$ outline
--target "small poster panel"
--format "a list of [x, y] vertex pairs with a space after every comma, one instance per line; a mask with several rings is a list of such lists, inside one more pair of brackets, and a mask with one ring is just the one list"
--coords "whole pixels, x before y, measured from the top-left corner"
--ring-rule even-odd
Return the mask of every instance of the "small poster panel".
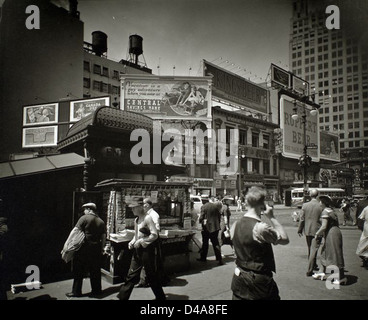
[[23, 126], [43, 125], [48, 124], [56, 123], [58, 120], [58, 107], [59, 107], [58, 103], [50, 103], [52, 104], [47, 104], [27, 106], [23, 107]]
[[98, 97], [100, 98], [96, 98], [84, 100], [72, 101], [70, 104], [70, 121], [74, 122], [78, 121], [92, 113], [99, 107], [104, 106], [110, 106], [110, 97]]
[[46, 147], [55, 146], [57, 145], [57, 126], [46, 126], [44, 127], [37, 127], [23, 128], [22, 145], [23, 148]]

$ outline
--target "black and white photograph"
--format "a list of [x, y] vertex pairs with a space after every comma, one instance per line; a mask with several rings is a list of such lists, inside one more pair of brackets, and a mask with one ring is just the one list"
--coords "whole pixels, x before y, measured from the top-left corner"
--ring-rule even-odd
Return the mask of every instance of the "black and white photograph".
[[[101, 308], [99, 301], [109, 300], [119, 311], [128, 310], [133, 319], [148, 317], [155, 319], [187, 317], [235, 319], [244, 310], [237, 300], [295, 301], [308, 303], [332, 301], [337, 304], [325, 308], [339, 311], [341, 301], [368, 301], [368, 0], [0, 0], [0, 300], [13, 301], [55, 300], [60, 301], [92, 301], [94, 307]], [[108, 306], [103, 306], [107, 315], [113, 315]]]

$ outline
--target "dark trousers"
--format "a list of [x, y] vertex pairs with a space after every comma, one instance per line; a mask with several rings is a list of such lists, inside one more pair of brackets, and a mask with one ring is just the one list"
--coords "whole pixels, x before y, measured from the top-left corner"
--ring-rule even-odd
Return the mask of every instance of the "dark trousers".
[[134, 249], [134, 251], [129, 271], [124, 284], [121, 287], [118, 296], [119, 300], [128, 300], [133, 290], [135, 284], [139, 282], [140, 278], [140, 274], [143, 267], [145, 268], [146, 276], [147, 281], [151, 288], [157, 300], [166, 300], [164, 292], [160, 283], [159, 277], [155, 269], [155, 247], [153, 243], [146, 248], [142, 248]]
[[[170, 281], [168, 276], [165, 272], [164, 267], [164, 258], [162, 252], [162, 248], [161, 241], [159, 238], [155, 243], [155, 267], [156, 273], [159, 278], [161, 284], [164, 285], [168, 283]], [[140, 283], [144, 284], [148, 283], [145, 268], [143, 267], [141, 271], [140, 278]]]
[[210, 239], [214, 250], [214, 251], [216, 258], [216, 260], [221, 261], [222, 259], [221, 255], [221, 251], [218, 238], [219, 230], [218, 230], [214, 232], [210, 233], [205, 229], [202, 232], [202, 244], [201, 259], [204, 260], [208, 257], [207, 256], [209, 248], [209, 241]]
[[232, 279], [231, 288], [233, 292], [232, 300], [280, 300], [279, 292], [278, 287], [271, 274], [264, 274], [256, 273], [252, 271], [240, 271], [239, 275], [234, 274]]
[[312, 273], [318, 266], [317, 265], [317, 255], [321, 244], [321, 240], [317, 241], [316, 240], [313, 236], [306, 236], [307, 240], [308, 250], [308, 273]]
[[87, 272], [89, 273], [91, 286], [93, 293], [101, 293], [101, 263], [102, 257], [101, 248], [101, 244], [92, 244], [84, 243], [80, 249], [80, 250], [76, 252], [73, 261], [73, 270], [74, 276], [73, 287], [72, 292], [77, 295], [81, 295], [82, 291], [83, 278], [85, 277]]

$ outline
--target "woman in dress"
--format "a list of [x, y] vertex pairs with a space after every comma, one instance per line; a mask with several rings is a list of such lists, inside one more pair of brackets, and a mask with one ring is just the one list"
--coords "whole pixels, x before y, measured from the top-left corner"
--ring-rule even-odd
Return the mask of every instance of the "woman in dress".
[[321, 237], [324, 236], [324, 244], [321, 253], [321, 263], [324, 271], [313, 275], [313, 278], [323, 280], [326, 276], [326, 269], [329, 267], [336, 266], [339, 270], [339, 278], [334, 280], [332, 284], [346, 284], [347, 280], [344, 274], [343, 242], [341, 230], [340, 229], [337, 215], [331, 207], [332, 203], [332, 199], [328, 196], [320, 196], [319, 200], [323, 211], [321, 215], [322, 221], [322, 225], [315, 235], [316, 241], [320, 241]]
[[359, 216], [358, 219], [364, 220], [364, 224], [360, 240], [357, 249], [356, 253], [363, 261], [363, 265], [364, 267], [368, 267], [368, 206], [363, 209], [363, 210]]

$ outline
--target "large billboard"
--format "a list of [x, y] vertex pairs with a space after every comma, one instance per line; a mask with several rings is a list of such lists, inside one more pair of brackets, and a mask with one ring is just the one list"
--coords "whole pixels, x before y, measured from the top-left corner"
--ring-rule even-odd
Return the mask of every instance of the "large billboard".
[[247, 107], [256, 111], [268, 114], [268, 90], [263, 87], [249, 81], [244, 78], [237, 75], [208, 62], [203, 59], [203, 71], [205, 76], [213, 76], [212, 96], [228, 102], [232, 102]]
[[339, 162], [340, 160], [340, 151], [339, 149], [340, 145], [339, 140], [339, 136], [330, 132], [322, 131], [320, 133], [320, 158], [323, 159], [335, 161]]
[[280, 86], [286, 89], [289, 89], [291, 86], [291, 73], [273, 64], [271, 64], [271, 82], [273, 86]]
[[[312, 116], [309, 111], [311, 107], [298, 101], [296, 105], [298, 113], [298, 119], [294, 120], [292, 116], [294, 113], [294, 105], [295, 101], [283, 94], [280, 100], [280, 126], [283, 137], [282, 150], [282, 155], [289, 158], [299, 159], [301, 155], [303, 155], [305, 143], [308, 147], [307, 154], [311, 156], [313, 161], [318, 162], [320, 158], [318, 144], [319, 146], [319, 133], [318, 116]], [[306, 113], [305, 126], [306, 132], [306, 137], [304, 143], [304, 129], [303, 118], [302, 116], [305, 109]]]
[[211, 81], [210, 77], [177, 77], [161, 76], [139, 75], [125, 75], [121, 77], [121, 108], [124, 110], [144, 114], [154, 119], [176, 119], [189, 120], [194, 119], [199, 121], [204, 120], [210, 120], [211, 116], [211, 89]]

